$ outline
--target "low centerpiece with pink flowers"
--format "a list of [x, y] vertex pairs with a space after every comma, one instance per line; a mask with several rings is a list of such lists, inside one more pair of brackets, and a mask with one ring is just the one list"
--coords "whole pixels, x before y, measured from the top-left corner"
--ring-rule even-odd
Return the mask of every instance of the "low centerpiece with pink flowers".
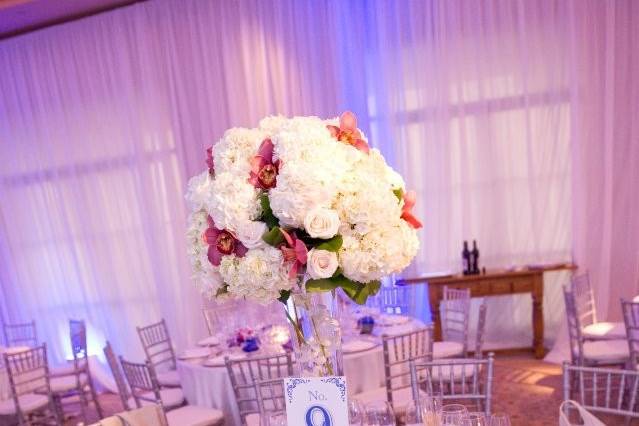
[[205, 296], [218, 301], [241, 299], [267, 304], [277, 301], [284, 303], [295, 335], [296, 358], [304, 374], [331, 375], [339, 373], [340, 329], [329, 302], [339, 291], [358, 304], [364, 304], [368, 297], [377, 293], [382, 278], [401, 271], [408, 266], [418, 251], [419, 244], [416, 229], [422, 225], [410, 211], [415, 203], [414, 193], [407, 192], [402, 177], [387, 165], [379, 150], [370, 147], [366, 138], [358, 128], [355, 116], [347, 111], [338, 119], [323, 120], [316, 117], [268, 117], [260, 121], [258, 128], [231, 128], [207, 153], [207, 170], [189, 180], [187, 199], [192, 209], [189, 219], [189, 252], [196, 284]]

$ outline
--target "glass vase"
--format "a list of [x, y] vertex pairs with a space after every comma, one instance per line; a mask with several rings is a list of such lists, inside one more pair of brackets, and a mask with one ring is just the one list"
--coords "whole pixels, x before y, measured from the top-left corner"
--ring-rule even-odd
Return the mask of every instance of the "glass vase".
[[293, 337], [296, 360], [299, 376], [343, 376], [343, 364], [341, 346], [341, 330], [337, 312], [338, 306], [333, 292], [319, 292], [317, 293], [304, 293], [292, 295], [287, 308], [288, 316], [293, 329]]

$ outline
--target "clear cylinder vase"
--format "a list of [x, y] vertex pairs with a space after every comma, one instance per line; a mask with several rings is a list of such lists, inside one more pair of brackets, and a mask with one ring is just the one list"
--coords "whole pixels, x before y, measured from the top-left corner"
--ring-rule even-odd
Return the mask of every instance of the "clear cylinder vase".
[[288, 305], [288, 314], [293, 330], [294, 347], [299, 376], [343, 376], [343, 363], [341, 345], [341, 328], [338, 319], [338, 306], [333, 292], [322, 292], [320, 293], [304, 293], [292, 295], [291, 299]]

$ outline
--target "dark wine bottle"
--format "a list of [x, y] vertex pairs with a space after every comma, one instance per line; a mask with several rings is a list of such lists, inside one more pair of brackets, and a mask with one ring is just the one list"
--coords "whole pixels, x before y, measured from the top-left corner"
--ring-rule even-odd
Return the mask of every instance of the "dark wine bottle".
[[473, 248], [471, 252], [472, 264], [472, 274], [479, 274], [479, 270], [478, 261], [480, 255], [479, 251], [477, 247], [476, 240], [473, 240]]
[[463, 245], [462, 257], [463, 273], [465, 275], [469, 275], [471, 271], [471, 267], [470, 256], [471, 254], [468, 248], [468, 242], [464, 240]]

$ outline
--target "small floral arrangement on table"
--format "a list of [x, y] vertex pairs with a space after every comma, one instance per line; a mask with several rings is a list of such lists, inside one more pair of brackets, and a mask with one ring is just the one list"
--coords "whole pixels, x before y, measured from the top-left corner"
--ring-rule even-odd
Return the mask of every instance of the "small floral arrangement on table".
[[[368, 141], [358, 128], [355, 115], [347, 111], [338, 119], [325, 120], [315, 117], [269, 117], [260, 121], [258, 129], [234, 128], [227, 131], [219, 142], [207, 150], [207, 170], [189, 180], [187, 197], [192, 209], [187, 235], [194, 280], [204, 295], [215, 300], [244, 299], [266, 304], [277, 300], [286, 304], [293, 293], [293, 308], [286, 312], [294, 329], [302, 359], [322, 374], [332, 375], [335, 371], [329, 359], [340, 339], [339, 325], [317, 305], [317, 310], [308, 303], [310, 293], [334, 291], [340, 287], [355, 303], [362, 304], [379, 290], [381, 278], [401, 271], [408, 266], [418, 251], [419, 243], [416, 231], [422, 225], [412, 212], [416, 197], [413, 192], [407, 192], [402, 177], [387, 165], [379, 150], [369, 147]], [[308, 309], [313, 327], [310, 337], [297, 308], [296, 299], [300, 301], [299, 309]]]
[[414, 193], [406, 191], [403, 178], [386, 164], [379, 150], [370, 148], [352, 113], [346, 112], [339, 119], [323, 120], [316, 117], [269, 117], [260, 121], [258, 129], [234, 128], [227, 131], [219, 142], [207, 150], [207, 170], [189, 180], [187, 197], [192, 209], [188, 230], [189, 252], [195, 281], [202, 293], [212, 299], [248, 299], [264, 304], [277, 300], [285, 302], [291, 293], [299, 291], [303, 281], [307, 292], [332, 290], [340, 287], [354, 301], [361, 304], [379, 289], [381, 277], [402, 271], [413, 260], [419, 246], [416, 230], [422, 225], [411, 213], [415, 200]]

